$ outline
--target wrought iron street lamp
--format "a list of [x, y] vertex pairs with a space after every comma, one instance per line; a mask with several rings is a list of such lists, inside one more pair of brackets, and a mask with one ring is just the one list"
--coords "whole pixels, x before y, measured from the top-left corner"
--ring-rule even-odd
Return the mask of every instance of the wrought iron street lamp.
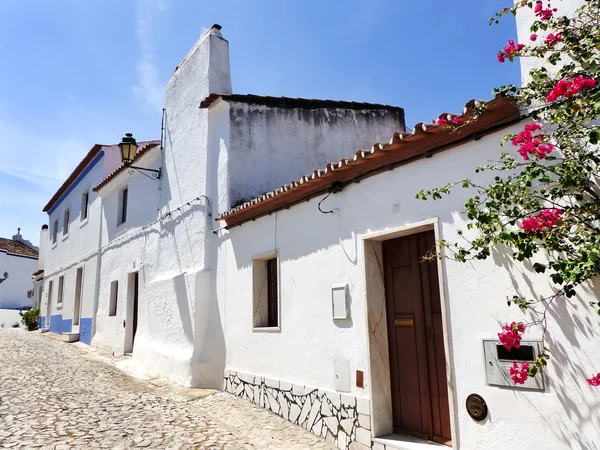
[[9, 274], [9, 273], [5, 271], [3, 275], [3, 278], [0, 278], [0, 284], [6, 280], [8, 278]]
[[160, 179], [161, 175], [161, 169], [152, 169], [144, 168], [132, 165], [132, 163], [135, 159], [136, 154], [139, 147], [135, 139], [131, 133], [126, 133], [119, 145], [121, 156], [122, 161], [125, 166], [129, 168], [129, 173], [133, 174], [135, 170], [142, 172], [150, 172], [153, 179]]

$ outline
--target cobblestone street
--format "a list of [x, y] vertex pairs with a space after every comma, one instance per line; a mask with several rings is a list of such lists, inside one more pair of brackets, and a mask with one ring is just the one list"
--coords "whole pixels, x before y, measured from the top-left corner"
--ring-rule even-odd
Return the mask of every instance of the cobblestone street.
[[27, 332], [20, 329], [0, 329], [0, 448], [21, 449], [51, 449], [56, 450], [101, 448], [106, 449], [146, 448], [169, 449], [331, 449], [326, 442], [269, 412], [250, 403], [221, 392], [212, 394], [199, 390], [178, 389], [165, 383], [150, 383], [130, 377], [92, 351], [62, 342], [37, 332]]

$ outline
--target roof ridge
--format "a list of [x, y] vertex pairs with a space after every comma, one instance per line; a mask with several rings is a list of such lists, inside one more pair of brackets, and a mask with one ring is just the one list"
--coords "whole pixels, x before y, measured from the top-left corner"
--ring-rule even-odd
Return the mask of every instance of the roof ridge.
[[200, 108], [209, 108], [219, 99], [241, 102], [241, 103], [258, 104], [274, 107], [287, 108], [299, 108], [310, 109], [329, 108], [333, 109], [337, 108], [346, 109], [383, 109], [401, 111], [405, 111], [402, 107], [378, 103], [349, 101], [350, 100], [338, 100], [307, 98], [250, 94], [219, 93], [211, 93], [200, 103]]

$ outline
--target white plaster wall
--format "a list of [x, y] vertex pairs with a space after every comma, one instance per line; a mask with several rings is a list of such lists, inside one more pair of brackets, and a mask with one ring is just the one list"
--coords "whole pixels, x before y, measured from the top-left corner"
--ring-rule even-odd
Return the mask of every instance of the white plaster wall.
[[[217, 298], [209, 293], [214, 287], [209, 278], [206, 245], [207, 230], [215, 224], [208, 218], [209, 208], [204, 196], [213, 198], [209, 186], [220, 182], [217, 174], [211, 172], [213, 166], [218, 171], [220, 150], [226, 152], [229, 142], [227, 114], [214, 116], [216, 134], [209, 134], [208, 111], [199, 108], [201, 102], [210, 92], [231, 93], [228, 43], [214, 27], [204, 34], [175, 71], [166, 89], [164, 152], [156, 163], [162, 167], [163, 173], [159, 183], [155, 182], [144, 195], [154, 195], [151, 190], [160, 188], [151, 209], [155, 218], [157, 206], [163, 219], [148, 231], [131, 231], [133, 236], [112, 255], [107, 251], [103, 253], [101, 290], [98, 314], [98, 334], [93, 344], [115, 349], [122, 347], [122, 316], [115, 320], [104, 319], [101, 332], [100, 318], [108, 315], [101, 305], [107, 304], [108, 280], [126, 276], [123, 272], [130, 271], [131, 258], [122, 255], [139, 255], [141, 245], [145, 256], [140, 273], [140, 317], [133, 356], [145, 365], [181, 384], [221, 388], [224, 363], [223, 339], [218, 307], [210, 303]], [[119, 282], [119, 306], [124, 302], [125, 292]], [[108, 197], [105, 204], [105, 213], [115, 200]], [[147, 220], [146, 213], [139, 213], [139, 225]], [[136, 194], [130, 191], [132, 203]]]
[[[335, 361], [349, 361], [353, 382], [355, 370], [365, 370], [366, 389], [352, 388], [352, 394], [367, 396], [374, 381], [369, 376], [362, 236], [438, 217], [441, 238], [454, 241], [458, 229], [466, 229], [461, 209], [469, 193], [460, 189], [442, 201], [422, 201], [414, 199], [415, 192], [466, 177], [485, 179], [493, 174], [474, 175], [474, 167], [498, 157], [502, 150], [498, 143], [503, 133], [499, 132], [436, 155], [362, 181], [327, 199], [323, 205], [325, 209], [338, 208], [342, 215], [322, 214], [316, 209], [319, 198], [232, 229], [223, 236], [219, 249], [218, 283], [217, 294], [224, 299], [225, 337], [227, 348], [226, 369], [333, 390], [333, 365]], [[589, 386], [585, 378], [600, 370], [600, 355], [597, 350], [600, 327], [597, 316], [586, 301], [596, 298], [597, 290], [585, 288], [575, 300], [557, 303], [550, 311], [548, 343], [553, 359], [547, 371], [548, 392], [535, 392], [496, 388], [486, 385], [482, 338], [495, 338], [503, 323], [526, 319], [518, 309], [506, 307], [506, 297], [517, 292], [530, 296], [538, 296], [551, 291], [546, 277], [532, 274], [526, 266], [512, 264], [499, 253], [488, 260], [466, 265], [443, 261], [453, 377], [459, 434], [453, 437], [456, 448], [527, 449], [534, 441], [542, 448], [594, 448], [598, 439], [600, 390]], [[281, 332], [252, 331], [252, 291], [251, 258], [275, 250], [280, 258], [280, 288]], [[337, 283], [348, 283], [351, 300], [351, 324], [335, 324], [332, 319], [330, 289]], [[483, 395], [491, 414], [485, 422], [477, 423], [470, 419], [464, 407], [466, 397], [473, 392]], [[526, 337], [535, 339], [540, 334], [533, 330]], [[511, 132], [521, 129], [522, 124], [504, 131]], [[399, 213], [393, 214], [394, 205], [399, 205]]]
[[401, 110], [368, 109], [364, 110], [334, 109], [308, 109], [276, 108], [252, 104], [229, 102], [231, 106], [231, 145], [229, 159], [231, 205], [251, 199], [306, 175], [311, 175], [316, 168], [324, 168], [328, 162], [339, 162], [341, 158], [352, 157], [351, 152], [370, 148], [377, 142], [387, 142], [395, 132], [405, 131], [404, 114]]
[[0, 285], [0, 308], [4, 308], [8, 309], [15, 308], [29, 307], [33, 306], [33, 298], [27, 298], [27, 292], [33, 289], [33, 283], [31, 274], [37, 270], [37, 258], [32, 258], [12, 255], [0, 250], [0, 277], [2, 278], [5, 271], [9, 274], [8, 278]]
[[[153, 339], [154, 334], [163, 331], [155, 326], [160, 317], [152, 316], [153, 300], [157, 299], [164, 303], [168, 302], [166, 298], [161, 298], [159, 289], [156, 296], [147, 294], [154, 290], [153, 282], [156, 275], [157, 247], [159, 232], [157, 226], [144, 229], [156, 221], [159, 195], [159, 183], [137, 172], [132, 175], [124, 171], [99, 192], [102, 198], [102, 237], [98, 303], [96, 314], [96, 331], [91, 344], [121, 356], [124, 352], [126, 328], [122, 324], [131, 318], [127, 316], [129, 280], [128, 274], [139, 271], [138, 314], [138, 327], [136, 336], [134, 356], [141, 357], [143, 352], [138, 351], [138, 346], [151, 347], [148, 343]], [[147, 168], [158, 169], [161, 163], [160, 150], [157, 146], [135, 164]], [[128, 200], [127, 217], [125, 223], [118, 224], [121, 192], [126, 186], [128, 190]], [[112, 281], [118, 281], [117, 316], [109, 316], [109, 306]], [[177, 351], [174, 347], [168, 351]]]
[[[516, 18], [518, 41], [526, 45], [533, 45], [542, 43], [547, 35], [551, 30], [546, 31], [540, 30], [536, 33], [538, 37], [535, 43], [530, 40], [531, 33], [530, 27], [535, 19], [534, 11], [527, 8], [520, 8]], [[557, 8], [556, 16], [562, 16], [572, 17], [576, 10], [584, 4], [585, 0], [555, 0], [550, 2], [553, 8]], [[543, 61], [538, 58], [528, 57], [520, 58], [521, 74], [521, 82], [524, 86], [532, 80], [528, 73], [532, 70], [538, 68], [542, 65]], [[546, 67], [550, 74], [554, 73], [559, 70], [562, 64], [555, 65], [557, 66], [547, 65]], [[544, 2], [545, 8], [548, 2]], [[521, 0], [516, 0], [517, 4]]]

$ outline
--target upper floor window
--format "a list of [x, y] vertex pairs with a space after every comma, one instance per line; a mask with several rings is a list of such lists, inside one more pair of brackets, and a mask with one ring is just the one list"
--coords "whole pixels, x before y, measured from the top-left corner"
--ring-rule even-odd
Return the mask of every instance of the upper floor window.
[[57, 242], [58, 228], [58, 219], [54, 221], [52, 233], [52, 243], [54, 244]]
[[87, 190], [82, 194], [81, 205], [81, 209], [80, 220], [83, 221], [87, 219], [88, 217], [88, 211], [89, 195], [89, 191]]
[[64, 284], [64, 276], [61, 276], [59, 277], [58, 288], [57, 303], [63, 304]]
[[127, 217], [128, 189], [126, 186], [120, 193], [119, 203], [118, 220], [118, 225], [119, 225], [126, 222]]
[[63, 235], [68, 235], [69, 230], [69, 226], [70, 212], [68, 208], [64, 213], [63, 226]]

